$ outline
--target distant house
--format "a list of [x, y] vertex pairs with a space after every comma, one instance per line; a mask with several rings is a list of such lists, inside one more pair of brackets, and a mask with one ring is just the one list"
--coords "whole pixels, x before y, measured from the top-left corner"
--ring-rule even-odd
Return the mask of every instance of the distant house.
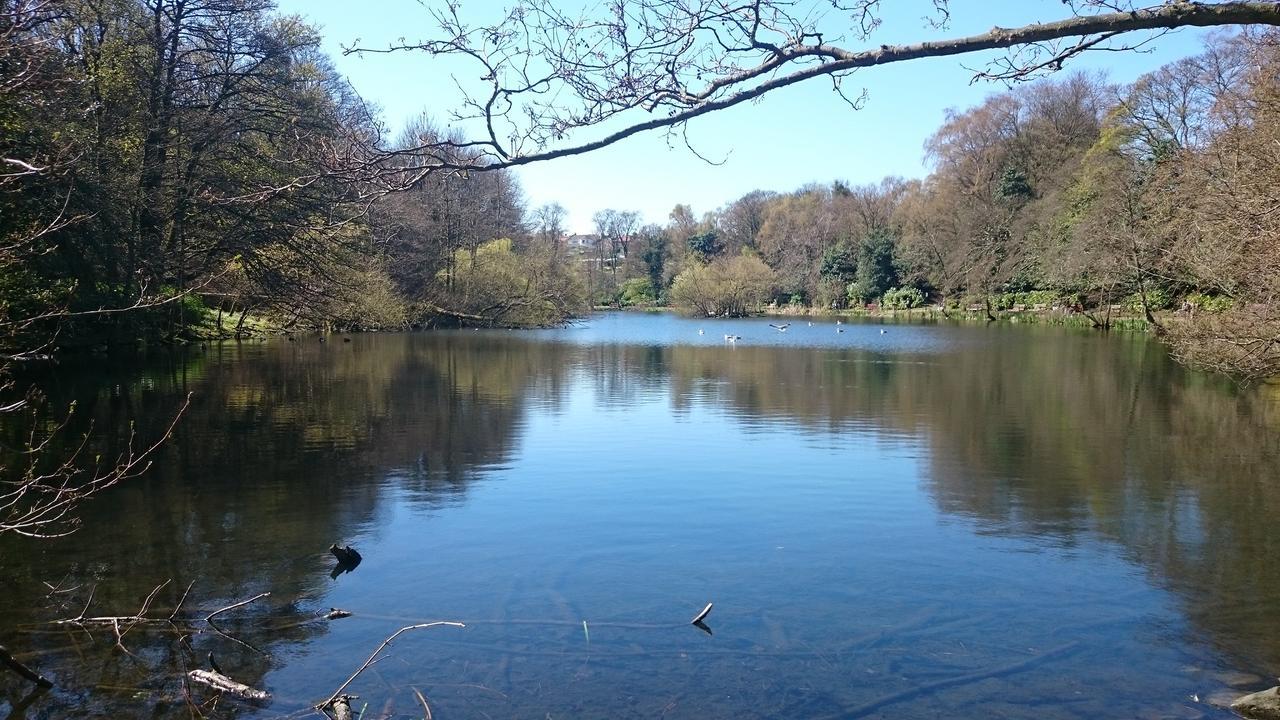
[[562, 243], [567, 249], [584, 252], [595, 248], [599, 245], [600, 239], [599, 235], [589, 234], [573, 234], [564, 236]]

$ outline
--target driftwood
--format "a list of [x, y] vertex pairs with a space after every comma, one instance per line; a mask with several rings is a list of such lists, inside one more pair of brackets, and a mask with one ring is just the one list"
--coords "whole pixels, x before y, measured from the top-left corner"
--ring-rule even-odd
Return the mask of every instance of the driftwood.
[[222, 693], [244, 701], [260, 703], [269, 701], [271, 697], [269, 693], [238, 682], [218, 672], [200, 669], [188, 671], [187, 677], [191, 681], [208, 686]]
[[424, 714], [424, 720], [433, 720], [433, 716], [430, 707], [426, 698], [421, 691], [419, 691], [416, 687], [411, 688], [416, 697], [419, 701], [423, 708]]
[[341, 564], [354, 566], [359, 564], [362, 559], [360, 553], [350, 546], [340, 547], [336, 544], [331, 544], [329, 551]]
[[220, 614], [249, 604], [257, 600], [270, 596], [270, 592], [263, 592], [253, 597], [216, 610], [205, 617], [206, 622], [212, 623], [213, 618]]
[[34, 683], [41, 688], [51, 688], [54, 684], [42, 675], [28, 667], [14, 658], [7, 650], [4, 646], [0, 645], [0, 666], [8, 667], [22, 677]]
[[318, 710], [336, 709], [338, 702], [344, 698], [343, 691], [378, 659], [378, 655], [398, 637], [405, 632], [439, 626], [465, 627], [464, 623], [445, 621], [436, 621], [406, 626], [399, 629], [385, 639], [375, 650], [356, 672], [351, 675], [347, 680], [324, 701], [314, 706]]
[[343, 695], [334, 700], [332, 707], [333, 715], [336, 720], [352, 720], [353, 716], [350, 701], [356, 696]]
[[90, 589], [89, 596], [84, 607], [76, 617], [52, 621], [56, 625], [73, 625], [86, 629], [90, 626], [105, 626], [113, 631], [116, 647], [124, 653], [132, 655], [124, 643], [124, 638], [135, 626], [154, 627], [158, 625], [167, 630], [180, 633], [202, 632], [206, 629], [264, 655], [263, 651], [222, 631], [213, 620], [223, 613], [243, 607], [270, 595], [266, 592], [215, 610], [207, 614], [204, 619], [205, 626], [200, 628], [195, 617], [182, 618], [178, 616], [195, 582], [187, 586], [173, 610], [167, 614], [149, 614], [153, 600], [162, 588], [169, 584], [170, 579], [151, 590], [138, 611], [132, 615], [115, 615], [89, 616], [88, 612], [94, 598], [95, 587]]
[[[169, 616], [159, 617], [147, 615], [155, 595], [171, 581], [167, 580], [154, 588], [144, 601], [139, 611], [132, 615], [118, 615], [88, 616], [87, 613], [94, 597], [95, 588], [91, 588], [89, 596], [84, 608], [76, 617], [57, 620], [52, 624], [127, 626], [121, 634], [127, 633], [134, 625], [152, 623], [175, 624], [181, 620], [177, 616], [191, 589], [190, 584]], [[206, 622], [212, 623], [213, 618], [225, 612], [239, 608], [269, 596], [269, 591], [215, 610], [204, 618]]]
[[335, 579], [342, 574], [351, 572], [358, 567], [362, 560], [362, 557], [359, 552], [349, 546], [341, 547], [335, 544], [331, 544], [329, 551], [336, 559], [337, 563], [330, 573], [331, 579]]
[[689, 623], [695, 625], [703, 622], [710, 613], [713, 607], [713, 603], [709, 602]]

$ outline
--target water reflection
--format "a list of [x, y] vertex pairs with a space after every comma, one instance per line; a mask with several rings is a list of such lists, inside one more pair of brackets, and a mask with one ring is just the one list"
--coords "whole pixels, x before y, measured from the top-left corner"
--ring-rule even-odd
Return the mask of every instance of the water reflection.
[[[471, 332], [358, 337], [350, 344], [306, 342], [235, 345], [139, 365], [59, 368], [45, 380], [55, 407], [78, 401], [77, 421], [125, 435], [131, 419], [143, 431], [164, 426], [187, 391], [193, 404], [152, 472], [89, 507], [85, 532], [54, 542], [0, 541], [1, 643], [25, 649], [58, 677], [60, 690], [27, 710], [27, 717], [86, 716], [156, 704], [155, 716], [187, 716], [178, 671], [211, 650], [236, 678], [277, 691], [276, 711], [299, 709], [337, 685], [383, 632], [404, 620], [455, 617], [484, 621], [404, 658], [430, 664], [434, 697], [450, 714], [729, 717], [850, 715], [1080, 717], [1185, 711], [1187, 694], [1213, 688], [1217, 670], [1280, 673], [1280, 403], [1273, 388], [1248, 391], [1176, 368], [1153, 342], [1044, 328], [893, 326], [886, 335], [856, 325], [838, 338], [828, 325], [796, 326], [784, 337], [761, 323], [735, 322], [744, 341], [725, 347], [716, 324], [629, 314], [604, 318], [587, 327], [537, 333]], [[111, 635], [49, 628], [47, 620], [74, 615], [91, 586], [96, 607], [129, 613], [165, 578], [155, 606], [171, 608], [191, 579], [194, 605], [210, 609], [269, 590], [272, 596], [235, 617], [230, 639], [135, 630], [122, 654]], [[367, 560], [356, 572], [329, 578], [331, 542], [360, 544]], [[707, 599], [720, 599], [711, 638], [681, 626]], [[379, 697], [422, 679], [388, 663]], [[335, 624], [315, 620], [317, 612], [351, 604], [358, 616]], [[1028, 661], [1012, 690], [996, 671], [1046, 654], [1043, 668]], [[26, 688], [0, 675], [0, 696], [15, 707]], [[874, 703], [932, 683], [940, 689], [881, 706]]]

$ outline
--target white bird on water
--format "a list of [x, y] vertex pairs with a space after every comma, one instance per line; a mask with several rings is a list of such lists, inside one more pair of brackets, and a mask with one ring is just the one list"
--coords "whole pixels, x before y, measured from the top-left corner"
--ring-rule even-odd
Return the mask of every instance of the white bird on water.
[[837, 333], [843, 333], [845, 329], [841, 328], [837, 328]]
[[842, 320], [840, 320], [838, 319], [836, 323], [838, 325], [843, 325]]
[[741, 336], [732, 335], [727, 333], [724, 337], [725, 341], [733, 344], [736, 340], [741, 339]]
[[880, 334], [885, 334], [888, 332], [884, 329], [879, 330]]
[[698, 332], [699, 335], [703, 335], [704, 334], [704, 330], [703, 329], [699, 329]]

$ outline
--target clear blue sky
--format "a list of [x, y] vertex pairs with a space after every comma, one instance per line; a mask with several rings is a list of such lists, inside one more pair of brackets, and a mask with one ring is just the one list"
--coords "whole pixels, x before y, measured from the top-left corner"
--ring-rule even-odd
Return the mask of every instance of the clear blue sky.
[[[728, 160], [718, 167], [706, 164], [678, 142], [670, 148], [662, 132], [636, 136], [595, 153], [526, 166], [517, 171], [531, 207], [557, 200], [569, 210], [569, 230], [590, 233], [592, 212], [606, 207], [640, 211], [647, 221], [664, 222], [675, 203], [689, 203], [697, 214], [712, 210], [754, 189], [788, 191], [808, 183], [840, 179], [855, 184], [874, 182], [887, 175], [918, 177], [926, 172], [922, 150], [925, 139], [941, 124], [946, 108], [965, 108], [1002, 88], [991, 84], [971, 84], [972, 73], [963, 68], [982, 65], [983, 55], [918, 60], [865, 70], [845, 83], [851, 96], [864, 86], [869, 96], [865, 108], [855, 112], [832, 92], [829, 80], [818, 79], [768, 95], [764, 99], [696, 119], [688, 126], [688, 137], [702, 156]], [[424, 111], [440, 119], [457, 103], [457, 91], [449, 74], [457, 68], [413, 52], [342, 57], [341, 47], [357, 40], [368, 48], [435, 37], [427, 8], [444, 0], [277, 0], [281, 11], [305, 16], [320, 26], [327, 51], [362, 96], [382, 107], [384, 119], [394, 130]], [[871, 42], [896, 43], [985, 32], [995, 25], [1008, 27], [1060, 18], [1066, 11], [1061, 0], [954, 0], [952, 27], [939, 32], [924, 26], [928, 0], [888, 0], [884, 25]], [[1158, 40], [1150, 53], [1098, 53], [1080, 60], [1073, 67], [1105, 70], [1113, 81], [1126, 82], [1169, 61], [1198, 51], [1206, 32], [1185, 29]], [[465, 16], [493, 21], [501, 17], [503, 0], [462, 0]]]

